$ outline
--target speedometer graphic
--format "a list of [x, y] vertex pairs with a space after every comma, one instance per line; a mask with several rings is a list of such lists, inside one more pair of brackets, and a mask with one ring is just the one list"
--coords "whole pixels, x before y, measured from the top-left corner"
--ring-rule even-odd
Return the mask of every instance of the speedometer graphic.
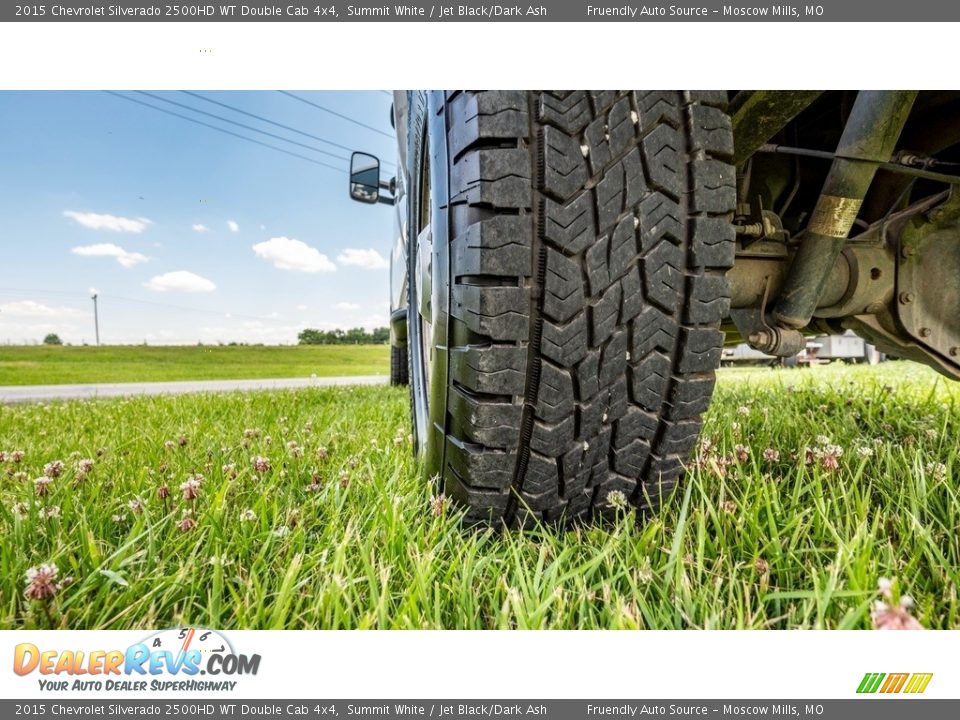
[[168, 629], [154, 634], [145, 639], [144, 643], [153, 651], [164, 650], [171, 652], [175, 655], [192, 650], [198, 651], [205, 656], [215, 653], [226, 653], [233, 654], [233, 648], [229, 640], [217, 631], [207, 629], [200, 627], [190, 626]]

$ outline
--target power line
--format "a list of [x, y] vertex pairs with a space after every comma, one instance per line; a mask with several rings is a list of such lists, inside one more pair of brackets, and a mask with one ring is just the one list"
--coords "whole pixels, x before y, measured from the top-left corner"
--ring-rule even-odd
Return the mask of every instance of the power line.
[[177, 117], [182, 119], [246, 141], [323, 167], [331, 169], [343, 174], [348, 174], [346, 170], [305, 156], [234, 132], [190, 117], [179, 113], [174, 112], [110, 90], [105, 90], [104, 92], [122, 99], [135, 103], [162, 113]]
[[355, 119], [337, 112], [311, 101], [287, 91], [279, 90], [280, 93], [294, 99], [347, 121], [376, 133], [388, 138], [394, 139], [394, 135], [389, 133], [384, 132], [372, 126], [363, 123]]
[[337, 143], [288, 126], [261, 116], [199, 94], [191, 91], [183, 90], [182, 93], [195, 98], [256, 119], [275, 126], [318, 141], [348, 152], [352, 152], [352, 148]]
[[[286, 130], [295, 133], [349, 152], [352, 152], [354, 148], [349, 147], [292, 127], [269, 119], [257, 114], [235, 107], [231, 105], [205, 96], [195, 92], [183, 90], [182, 93], [195, 98], [224, 108]], [[393, 164], [384, 162], [384, 166]]]
[[285, 142], [340, 160], [347, 161], [347, 157], [314, 147], [264, 130], [228, 119], [216, 114], [207, 112], [173, 100], [144, 91], [134, 91], [139, 94], [209, 117]]
[[137, 299], [115, 295], [105, 295], [101, 294], [100, 297], [119, 301], [152, 306], [192, 313], [199, 313], [218, 316], [222, 318], [251, 320], [260, 322], [279, 319], [275, 318], [266, 318], [249, 315], [210, 310], [155, 301]]

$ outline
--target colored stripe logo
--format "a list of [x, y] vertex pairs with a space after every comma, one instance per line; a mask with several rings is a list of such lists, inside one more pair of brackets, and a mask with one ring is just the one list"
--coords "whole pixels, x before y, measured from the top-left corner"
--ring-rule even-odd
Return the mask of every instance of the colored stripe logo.
[[919, 694], [924, 692], [933, 677], [933, 673], [871, 673], [867, 672], [864, 676], [856, 691], [859, 694], [896, 694], [900, 693], [909, 694]]

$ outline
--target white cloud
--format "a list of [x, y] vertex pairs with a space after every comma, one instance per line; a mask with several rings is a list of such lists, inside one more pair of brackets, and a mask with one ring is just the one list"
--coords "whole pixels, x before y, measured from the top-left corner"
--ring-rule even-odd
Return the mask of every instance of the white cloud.
[[354, 311], [359, 310], [361, 306], [358, 304], [346, 302], [341, 302], [336, 304], [336, 308], [345, 311]]
[[305, 304], [298, 304], [300, 305], [296, 305], [296, 309], [299, 311], [306, 311], [309, 307]]
[[190, 293], [211, 292], [217, 288], [212, 281], [188, 271], [181, 270], [163, 274], [154, 277], [144, 285], [147, 289], [158, 292], [181, 292]]
[[389, 318], [386, 316], [377, 314], [375, 315], [370, 315], [360, 322], [361, 326], [369, 330], [379, 327], [389, 326]]
[[380, 253], [373, 249], [363, 249], [349, 248], [344, 250], [338, 255], [337, 259], [341, 264], [349, 266], [355, 266], [371, 270], [385, 269], [389, 267], [388, 261]]
[[[285, 345], [295, 345], [297, 341], [297, 335], [304, 327], [283, 325], [269, 326], [253, 321], [212, 326], [201, 326], [196, 329], [198, 338], [205, 342], [240, 342]], [[191, 342], [197, 342], [195, 337]]]
[[11, 317], [56, 318], [70, 318], [83, 316], [88, 314], [71, 307], [63, 306], [49, 306], [30, 300], [24, 300], [0, 304], [0, 316]]
[[321, 273], [332, 272], [336, 270], [335, 264], [325, 255], [321, 253], [316, 249], [298, 240], [285, 237], [275, 237], [263, 242], [255, 244], [252, 248], [256, 255], [271, 262], [278, 269], [312, 273]]
[[93, 334], [92, 312], [66, 306], [51, 306], [31, 300], [18, 301], [0, 304], [0, 337], [6, 342], [36, 344], [48, 333], [57, 333], [64, 342], [81, 342]]
[[357, 327], [362, 327], [367, 330], [371, 330], [378, 327], [388, 326], [390, 320], [387, 316], [378, 314], [370, 315], [359, 319], [354, 315], [335, 315], [331, 318], [328, 313], [323, 320], [314, 320], [305, 322], [303, 327], [299, 328], [308, 327], [323, 330], [333, 330], [337, 329], [346, 330]]
[[148, 257], [140, 253], [127, 251], [122, 247], [112, 243], [99, 243], [91, 245], [73, 247], [71, 252], [77, 255], [89, 257], [112, 257], [116, 259], [119, 264], [126, 268], [129, 268], [141, 263], [148, 261]]
[[76, 344], [93, 341], [94, 330], [92, 319], [85, 318], [80, 322], [66, 320], [59, 318], [33, 318], [20, 322], [0, 321], [0, 337], [5, 343], [18, 344], [39, 344], [47, 333], [57, 333], [64, 343]]
[[192, 225], [192, 229], [196, 232], [201, 233], [210, 232], [210, 228], [202, 223], [197, 223]]
[[90, 229], [126, 233], [142, 233], [151, 222], [149, 219], [143, 218], [132, 219], [114, 215], [66, 210], [63, 215], [73, 220], [82, 226]]
[[240, 228], [238, 223], [234, 220], [228, 220], [227, 225], [230, 231], [234, 233], [239, 232]]

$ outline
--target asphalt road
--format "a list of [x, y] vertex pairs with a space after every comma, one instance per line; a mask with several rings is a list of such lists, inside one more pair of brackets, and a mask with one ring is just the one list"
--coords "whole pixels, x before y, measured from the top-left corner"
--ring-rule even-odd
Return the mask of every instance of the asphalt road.
[[54, 385], [0, 386], [0, 403], [6, 404], [32, 402], [154, 395], [173, 395], [209, 392], [225, 392], [241, 390], [264, 390], [336, 386], [387, 384], [388, 376], [377, 376], [324, 377], [306, 378], [197, 381]]

